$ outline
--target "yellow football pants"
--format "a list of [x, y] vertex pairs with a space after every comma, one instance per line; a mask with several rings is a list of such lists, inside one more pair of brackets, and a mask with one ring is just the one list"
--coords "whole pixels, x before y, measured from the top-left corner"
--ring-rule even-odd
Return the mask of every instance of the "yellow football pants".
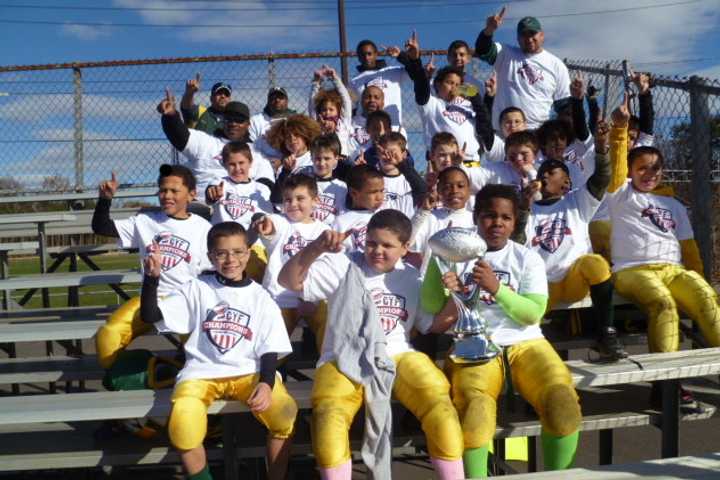
[[[180, 450], [189, 450], [202, 445], [207, 429], [207, 408], [216, 399], [233, 399], [246, 402], [259, 380], [259, 373], [241, 376], [215, 379], [196, 379], [183, 381], [175, 387], [172, 398], [173, 405], [169, 421], [169, 437], [173, 446]], [[262, 413], [253, 414], [269, 431], [272, 437], [281, 439], [291, 437], [298, 409], [295, 400], [290, 396], [285, 387], [278, 378], [273, 388], [270, 407]]]
[[547, 308], [548, 311], [559, 302], [565, 302], [569, 303], [579, 301], [586, 297], [589, 293], [590, 286], [596, 285], [606, 281], [611, 278], [611, 272], [609, 264], [601, 255], [595, 254], [588, 254], [579, 257], [571, 266], [563, 279], [558, 282], [549, 283], [549, 298]]
[[[393, 357], [396, 365], [396, 375], [393, 387], [393, 396], [419, 419], [426, 436], [430, 457], [443, 460], [459, 460], [463, 454], [462, 431], [449, 395], [450, 386], [445, 376], [426, 355], [412, 350]], [[351, 457], [349, 441], [349, 430], [353, 419], [363, 403], [363, 387], [353, 382], [340, 372], [334, 362], [328, 362], [317, 368], [312, 393], [312, 447], [319, 467], [330, 468], [346, 463]]]
[[611, 256], [611, 248], [610, 244], [611, 228], [612, 226], [610, 221], [602, 220], [594, 221], [589, 223], [588, 230], [592, 246], [593, 252], [600, 255], [610, 262]]
[[95, 339], [98, 361], [101, 367], [105, 369], [109, 369], [115, 361], [119, 352], [129, 345], [134, 338], [147, 332], [153, 328], [153, 325], [144, 323], [140, 317], [140, 297], [133, 297], [115, 310], [104, 325], [97, 331]]
[[245, 271], [248, 277], [260, 284], [262, 284], [265, 271], [268, 261], [266, 249], [264, 247], [259, 241], [250, 247], [250, 256]]
[[[322, 301], [317, 304], [317, 308], [315, 312], [312, 316], [303, 316], [311, 330], [315, 336], [318, 352], [322, 352], [322, 343], [325, 331], [327, 319], [327, 302]], [[291, 309], [280, 309], [289, 335], [290, 337], [300, 321], [301, 317], [297, 309]]]
[[678, 308], [685, 312], [699, 327], [704, 337], [711, 346], [720, 346], [720, 310], [717, 303], [717, 295], [713, 288], [697, 273], [678, 265], [662, 264], [654, 264], [625, 269], [615, 273], [615, 289], [621, 295], [636, 304], [648, 317], [649, 352], [670, 352], [677, 351], [679, 347], [679, 321]]
[[[549, 342], [543, 338], [525, 341], [509, 347], [505, 351], [510, 368], [514, 387], [533, 407], [539, 416], [544, 431], [555, 436], [566, 436], [578, 430], [582, 417], [579, 400], [569, 371]], [[487, 446], [494, 436], [496, 427], [497, 401], [503, 387], [505, 376], [505, 368], [502, 355], [482, 364], [457, 364], [449, 360], [448, 372], [451, 379], [453, 401], [460, 416], [463, 432], [465, 450]]]

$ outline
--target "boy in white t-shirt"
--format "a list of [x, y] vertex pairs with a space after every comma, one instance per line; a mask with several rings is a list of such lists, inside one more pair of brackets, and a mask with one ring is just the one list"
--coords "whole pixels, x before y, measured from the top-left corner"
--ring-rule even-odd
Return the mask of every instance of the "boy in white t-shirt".
[[[213, 206], [213, 212], [210, 223], [215, 224], [225, 221], [235, 221], [248, 230], [254, 215], [263, 213], [270, 214], [273, 210], [270, 200], [270, 190], [265, 184], [254, 181], [250, 177], [250, 172], [253, 161], [252, 151], [247, 143], [241, 142], [230, 142], [223, 147], [222, 154], [222, 162], [228, 174], [220, 180], [218, 184], [208, 186], [205, 192], [206, 203]], [[264, 248], [261, 243], [255, 242], [251, 249], [251, 255], [246, 269], [250, 278], [261, 282], [267, 262], [267, 256]]]
[[157, 289], [163, 261], [157, 251], [146, 258], [141, 305], [143, 321], [156, 326], [159, 331], [190, 335], [184, 346], [186, 361], [178, 376], [172, 399], [173, 406], [169, 418], [168, 432], [171, 443], [180, 451], [181, 459], [191, 480], [211, 480], [203, 443], [207, 428], [207, 409], [216, 399], [236, 399], [246, 402], [252, 413], [269, 431], [267, 443], [268, 478], [278, 480], [285, 478], [297, 408], [296, 403], [276, 376], [277, 357], [291, 353], [291, 344], [284, 329], [280, 311], [266, 290], [243, 274], [250, 253], [245, 228], [234, 222], [223, 222], [212, 227], [207, 236], [208, 255], [215, 269], [189, 281], [159, 301]]
[[[418, 271], [401, 260], [407, 251], [411, 230], [410, 220], [397, 210], [384, 210], [375, 214], [368, 223], [366, 252], [341, 253], [345, 232], [326, 231], [286, 264], [280, 274], [280, 282], [289, 289], [299, 292], [307, 299], [333, 301], [343, 279], [349, 274], [353, 263], [361, 270], [364, 286], [373, 298], [385, 336], [387, 354], [395, 362], [396, 372], [392, 394], [419, 419], [426, 434], [429, 452], [436, 471], [441, 479], [462, 479], [462, 436], [456, 413], [451, 404], [447, 379], [427, 356], [412, 349], [408, 336], [413, 326], [422, 331], [432, 320], [418, 311], [420, 279]], [[312, 396], [313, 451], [321, 470], [321, 478], [335, 480], [351, 478], [351, 463], [348, 433], [354, 416], [363, 403], [363, 385], [353, 382], [341, 371], [332, 348], [334, 328], [329, 324], [327, 340], [316, 371]]]
[[416, 206], [421, 203], [427, 192], [426, 183], [408, 161], [407, 141], [403, 135], [397, 132], [388, 132], [378, 139], [378, 149], [380, 153], [380, 157], [378, 166], [384, 177], [385, 199], [384, 203], [385, 207], [395, 209], [400, 211], [410, 218], [414, 215]]
[[549, 342], [544, 338], [539, 325], [547, 305], [547, 280], [543, 262], [537, 253], [511, 240], [518, 214], [519, 197], [515, 188], [505, 185], [487, 185], [476, 196], [474, 216], [478, 233], [486, 242], [488, 250], [482, 259], [455, 265], [456, 270], [442, 275], [436, 261], [431, 261], [423, 283], [421, 296], [423, 309], [436, 315], [431, 331], [435, 333], [446, 332], [457, 320], [457, 309], [444, 288], [468, 294], [480, 288], [476, 311], [486, 320], [488, 332], [493, 342], [504, 350], [501, 354], [485, 363], [459, 364], [450, 359], [445, 368], [451, 380], [453, 401], [460, 415], [464, 434], [464, 461], [466, 477], [486, 477], [488, 447], [495, 433], [497, 400], [502, 391], [505, 377], [505, 360], [510, 367], [514, 388], [531, 404], [540, 417], [545, 470], [568, 469], [573, 463], [582, 415], [570, 372]]
[[383, 174], [375, 168], [365, 165], [356, 165], [350, 171], [347, 181], [350, 201], [348, 205], [348, 209], [335, 219], [332, 229], [339, 232], [348, 233], [344, 243], [346, 251], [364, 250], [368, 223], [371, 217], [378, 211], [385, 208], [385, 187]]
[[323, 231], [329, 229], [328, 225], [313, 218], [313, 213], [318, 201], [318, 190], [316, 180], [310, 176], [301, 173], [290, 176], [283, 181], [283, 214], [271, 214], [255, 221], [253, 227], [257, 232], [268, 253], [269, 258], [262, 284], [270, 293], [281, 309], [288, 335], [292, 334], [301, 319], [305, 319], [315, 336], [318, 350], [322, 344], [327, 313], [325, 304], [305, 302], [301, 295], [285, 288], [278, 283], [277, 276], [283, 265], [309, 243], [316, 239]]
[[[195, 177], [189, 169], [180, 165], [162, 165], [159, 170], [158, 185], [158, 198], [161, 210], [144, 212], [122, 220], [110, 220], [110, 204], [119, 184], [114, 173], [111, 180], [100, 182], [99, 195], [92, 221], [92, 229], [95, 234], [116, 238], [121, 248], [139, 248], [141, 258], [156, 250], [160, 252], [162, 263], [162, 272], [159, 285], [159, 295], [166, 295], [211, 266], [207, 257], [206, 238], [211, 225], [203, 218], [187, 211], [188, 206], [195, 197], [196, 191]], [[115, 363], [119, 353], [136, 337], [148, 331], [149, 327], [142, 322], [139, 314], [140, 298], [135, 297], [121, 305], [98, 331], [95, 338], [99, 365], [108, 369]]]
[[[566, 163], [552, 159], [545, 160], [539, 168], [537, 177], [542, 183], [540, 190], [542, 198], [532, 203], [525, 231], [525, 246], [537, 252], [544, 259], [549, 285], [548, 310], [552, 310], [559, 302], [570, 303], [580, 301], [589, 294], [592, 300], [593, 311], [597, 329], [599, 352], [609, 359], [615, 360], [628, 357], [618, 339], [614, 324], [613, 289], [610, 266], [602, 256], [592, 253], [588, 230], [588, 225], [600, 206], [610, 181], [610, 168], [608, 140], [609, 127], [603, 121], [598, 125], [594, 151], [596, 155], [594, 171], [585, 184], [570, 192], [570, 176]], [[532, 202], [532, 192], [525, 191], [525, 198]]]
[[[489, 145], [485, 144], [486, 150], [484, 158], [491, 162], [501, 162], [505, 160], [505, 139], [513, 133], [526, 130], [527, 128], [526, 119], [522, 110], [518, 107], [510, 106], [500, 112], [499, 121], [501, 137], [492, 131], [492, 141]], [[484, 133], [480, 131], [480, 125], [478, 125], [478, 135], [484, 138]]]

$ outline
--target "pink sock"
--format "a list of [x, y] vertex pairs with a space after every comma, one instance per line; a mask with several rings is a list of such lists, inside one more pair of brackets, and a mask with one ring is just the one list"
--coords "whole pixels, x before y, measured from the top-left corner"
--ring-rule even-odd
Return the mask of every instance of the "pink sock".
[[432, 463], [436, 472], [441, 480], [461, 480], [465, 478], [462, 459], [454, 460], [445, 460], [432, 458]]
[[[351, 460], [347, 460], [346, 462], [335, 467], [327, 468], [320, 467], [320, 475], [322, 480], [350, 480], [352, 475], [352, 464]], [[461, 464], [461, 470], [462, 468], [462, 462]]]

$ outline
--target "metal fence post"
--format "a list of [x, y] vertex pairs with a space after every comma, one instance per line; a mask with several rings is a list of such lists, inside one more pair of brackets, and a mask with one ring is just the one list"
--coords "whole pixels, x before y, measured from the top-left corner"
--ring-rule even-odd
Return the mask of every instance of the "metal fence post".
[[277, 78], [276, 80], [275, 61], [271, 53], [271, 57], [268, 57], [268, 91], [276, 86]]
[[693, 75], [688, 82], [690, 101], [690, 141], [692, 160], [692, 221], [694, 233], [700, 252], [706, 277], [710, 278], [712, 274], [713, 259], [712, 224], [712, 214], [711, 163], [711, 127], [707, 93], [703, 91], [702, 87], [705, 83], [703, 79]]
[[80, 68], [74, 67], [73, 72], [74, 96], [74, 152], [75, 174], [75, 191], [82, 191], [84, 183], [84, 162], [83, 139], [83, 120], [82, 97], [83, 93], [82, 74]]
[[606, 62], [604, 77], [605, 77], [604, 84], [603, 106], [602, 113], [602, 117], [603, 119], [607, 118], [608, 101], [609, 97], [610, 75], [610, 70], [611, 64]]

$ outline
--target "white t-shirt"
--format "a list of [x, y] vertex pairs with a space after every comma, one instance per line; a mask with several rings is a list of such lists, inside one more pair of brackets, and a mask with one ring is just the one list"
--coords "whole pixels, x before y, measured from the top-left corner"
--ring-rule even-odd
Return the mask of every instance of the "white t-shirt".
[[[493, 269], [499, 281], [506, 286], [521, 295], [529, 294], [548, 295], [548, 289], [544, 263], [538, 254], [523, 246], [512, 241], [508, 241], [505, 247], [497, 251], [488, 251], [485, 255], [484, 259]], [[516, 322], [509, 317], [496, 302], [494, 297], [487, 292], [481, 291], [479, 295], [477, 311], [487, 322], [488, 330], [493, 341], [500, 346], [508, 346], [524, 341], [543, 337], [539, 324], [527, 326]], [[457, 270], [459, 278], [465, 285], [468, 293], [472, 292], [474, 288], [478, 288], [471, 278], [475, 260], [462, 264], [457, 264]]]
[[484, 165], [471, 167], [461, 166], [468, 176], [470, 180], [470, 189], [473, 196], [486, 185], [491, 184], [501, 184], [513, 186], [520, 191], [528, 182], [536, 179], [536, 171], [532, 168], [525, 177], [522, 177], [510, 163], [506, 162], [489, 162]]
[[556, 202], [550, 205], [533, 204], [526, 228], [526, 246], [538, 253], [545, 263], [548, 282], [560, 282], [566, 275], [568, 270], [580, 256], [591, 253], [592, 249], [588, 232], [588, 225], [600, 204], [599, 200], [590, 193], [585, 185], [580, 188], [572, 191]]
[[177, 384], [185, 380], [219, 378], [253, 374], [260, 371], [260, 358], [267, 353], [277, 353], [281, 356], [290, 353], [292, 349], [280, 311], [266, 290], [253, 281], [249, 281], [243, 286], [229, 286], [214, 274], [207, 274], [191, 280], [158, 302], [164, 320], [156, 325], [159, 331], [190, 335], [184, 346], [186, 357], [185, 365], [177, 377]]
[[[372, 139], [366, 129], [366, 121], [368, 120], [359, 113], [352, 118], [351, 130], [348, 143], [349, 158], [354, 161], [359, 155], [361, 150], [365, 151], [372, 147], [373, 145]], [[391, 125], [391, 130], [402, 134], [408, 140], [408, 136], [406, 131], [403, 127], [396, 125]]]
[[207, 234], [211, 227], [210, 223], [200, 216], [191, 214], [188, 219], [180, 220], [168, 216], [162, 212], [152, 212], [139, 214], [122, 220], [113, 220], [119, 235], [118, 244], [121, 248], [138, 248], [140, 252], [140, 267], [144, 269], [143, 258], [154, 249], [153, 244], [157, 243], [161, 254], [162, 270], [157, 291], [160, 296], [165, 295], [198, 275], [204, 270], [213, 268], [207, 256]]
[[[420, 310], [419, 305], [421, 281], [417, 269], [399, 260], [393, 271], [386, 273], [378, 273], [366, 264], [364, 256], [360, 251], [348, 254], [344, 253], [323, 255], [312, 264], [303, 285], [303, 297], [309, 301], [327, 300], [332, 306], [334, 296], [341, 282], [347, 276], [351, 261], [363, 271], [365, 279], [364, 284], [374, 301], [387, 342], [386, 352], [390, 356], [413, 350], [409, 342], [409, 333], [415, 324], [420, 331], [427, 331], [432, 323], [432, 317]], [[334, 332], [332, 323], [328, 323], [325, 333], [324, 345], [331, 345]], [[334, 360], [332, 353], [324, 348], [317, 366]]]
[[427, 104], [418, 106], [423, 125], [426, 146], [431, 145], [431, 140], [434, 135], [440, 132], [450, 132], [455, 138], [460, 148], [465, 145], [466, 159], [476, 160], [480, 159], [479, 152], [480, 146], [476, 137], [475, 122], [475, 113], [470, 102], [462, 97], [457, 97], [450, 103], [431, 94]]
[[350, 235], [344, 240], [344, 247], [346, 252], [360, 251], [364, 251], [367, 232], [367, 226], [370, 219], [376, 212], [382, 210], [382, 207], [376, 211], [362, 210], [348, 210], [336, 217], [332, 229], [342, 233], [350, 231]]
[[281, 308], [296, 308], [302, 298], [300, 293], [287, 290], [278, 283], [278, 275], [284, 264], [306, 246], [320, 235], [325, 230], [330, 229], [327, 225], [316, 220], [309, 223], [291, 222], [283, 215], [274, 214], [270, 215], [275, 229], [274, 235], [269, 238], [260, 237], [268, 253], [268, 261], [263, 280], [263, 286], [269, 291], [273, 298]]
[[415, 212], [411, 186], [403, 174], [399, 174], [394, 176], [383, 174], [384, 178], [384, 190], [385, 196], [383, 204], [384, 208], [398, 210], [405, 214], [408, 218], [412, 218]]
[[318, 201], [313, 212], [313, 218], [328, 225], [333, 225], [337, 216], [342, 214], [346, 209], [346, 198], [348, 193], [348, 189], [345, 182], [335, 178], [327, 179], [321, 179], [316, 177], [318, 192]]
[[[229, 139], [216, 137], [195, 129], [189, 129], [190, 135], [185, 149], [181, 152], [189, 161], [188, 166], [196, 177], [197, 185], [197, 190], [204, 201], [204, 192], [208, 185], [215, 184], [228, 173], [223, 166], [221, 153], [224, 146], [229, 143]], [[253, 179], [266, 178], [274, 182], [275, 178], [272, 167], [262, 154], [250, 143], [251, 152], [253, 160], [249, 176]]]
[[224, 196], [213, 205], [213, 212], [211, 220], [213, 225], [221, 222], [232, 221], [242, 224], [244, 228], [248, 229], [253, 215], [259, 212], [272, 213], [273, 209], [270, 200], [270, 191], [266, 185], [251, 180], [247, 182], [235, 183], [231, 177], [227, 176], [222, 179], [223, 183]]
[[519, 47], [496, 43], [498, 52], [494, 67], [497, 74], [497, 92], [493, 106], [492, 121], [495, 129], [499, 130], [499, 115], [505, 108], [513, 106], [519, 108], [524, 112], [528, 129], [536, 129], [545, 121], [550, 118], [553, 101], [569, 97], [570, 93], [569, 89], [570, 83], [568, 69], [561, 60], [546, 50], [536, 54], [525, 54]]
[[356, 98], [360, 99], [365, 88], [369, 86], [375, 86], [381, 89], [384, 94], [384, 110], [390, 115], [392, 126], [398, 126], [402, 125], [402, 84], [409, 81], [409, 77], [403, 66], [389, 66], [376, 70], [367, 70], [360, 73], [350, 80], [350, 88], [355, 94]]
[[629, 181], [614, 193], [606, 195], [612, 225], [611, 244], [613, 271], [618, 271], [639, 265], [656, 264], [669, 264], [682, 265], [682, 255], [680, 241], [693, 238], [693, 233], [685, 207], [676, 198], [636, 191]]
[[495, 133], [493, 144], [489, 152], [486, 152], [485, 157], [488, 161], [495, 162], [500, 162], [505, 161], [505, 140], [496, 134]]
[[430, 214], [425, 216], [424, 220], [418, 227], [415, 233], [413, 243], [410, 248], [411, 251], [423, 254], [423, 260], [420, 271], [423, 276], [426, 271], [431, 254], [428, 244], [429, 238], [435, 233], [446, 228], [452, 224], [453, 227], [474, 228], [473, 215], [471, 211], [467, 209], [453, 210], [443, 207], [433, 209]]

